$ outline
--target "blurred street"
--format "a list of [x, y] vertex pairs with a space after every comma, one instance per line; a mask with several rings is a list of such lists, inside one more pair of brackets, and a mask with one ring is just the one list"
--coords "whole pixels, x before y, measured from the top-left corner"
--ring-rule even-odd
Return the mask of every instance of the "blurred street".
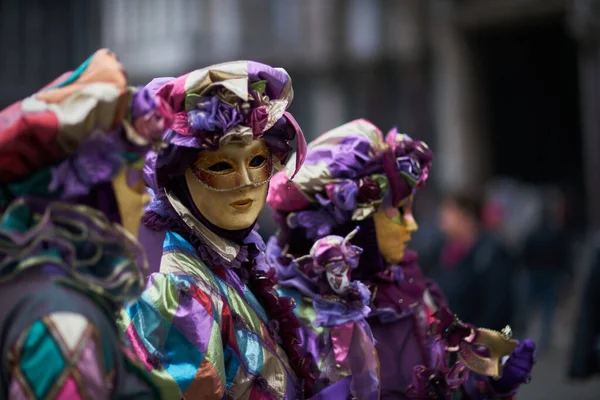
[[[572, 337], [574, 333], [574, 326], [578, 317], [579, 307], [579, 295], [582, 289], [584, 282], [587, 278], [587, 272], [584, 266], [587, 260], [585, 254], [577, 271], [575, 283], [568, 296], [560, 303], [552, 344], [551, 350], [539, 356], [529, 385], [523, 385], [518, 398], [528, 400], [596, 400], [600, 398], [600, 375], [593, 379], [583, 381], [567, 380], [567, 373], [570, 361], [571, 341], [577, 339]], [[539, 338], [539, 318], [535, 317], [532, 323], [532, 327], [529, 331], [527, 337]]]

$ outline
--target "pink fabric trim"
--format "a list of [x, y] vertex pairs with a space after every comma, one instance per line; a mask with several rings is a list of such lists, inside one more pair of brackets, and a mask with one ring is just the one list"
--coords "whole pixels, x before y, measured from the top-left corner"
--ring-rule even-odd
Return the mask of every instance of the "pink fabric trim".
[[125, 332], [125, 334], [128, 338], [133, 349], [137, 356], [149, 372], [153, 370], [153, 366], [149, 363], [150, 354], [144, 345], [142, 344], [138, 334], [132, 323], [128, 327]]
[[10, 385], [9, 394], [8, 398], [10, 399], [19, 400], [27, 400], [28, 398], [23, 390], [23, 389], [20, 382], [16, 379], [12, 379]]
[[[58, 400], [80, 400], [83, 398], [78, 391], [76, 381], [71, 375], [66, 381], [63, 386], [56, 398]], [[103, 398], [107, 398], [107, 396], [103, 396]]]
[[330, 328], [330, 334], [332, 342], [335, 359], [338, 364], [343, 364], [347, 359], [350, 348], [352, 342], [352, 338], [354, 330], [354, 322], [348, 322], [344, 324]]
[[90, 398], [100, 400], [108, 398], [110, 394], [106, 385], [105, 379], [101, 370], [99, 359], [102, 353], [97, 347], [96, 343], [92, 338], [88, 338], [88, 340], [80, 355], [79, 359], [76, 366], [82, 376], [85, 389]]

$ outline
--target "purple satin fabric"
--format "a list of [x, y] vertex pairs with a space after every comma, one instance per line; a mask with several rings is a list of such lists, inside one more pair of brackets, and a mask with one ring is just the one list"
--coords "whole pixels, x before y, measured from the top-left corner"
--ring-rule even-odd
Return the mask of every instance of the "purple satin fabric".
[[352, 376], [349, 376], [344, 378], [329, 386], [321, 391], [316, 395], [310, 398], [310, 400], [343, 400], [348, 398], [351, 394], [350, 388], [352, 380]]
[[394, 399], [407, 399], [405, 392], [412, 381], [413, 371], [415, 366], [424, 364], [420, 341], [415, 334], [415, 324], [411, 315], [391, 323], [382, 323], [376, 319], [369, 320], [370, 326], [376, 341], [376, 348], [379, 356], [381, 383], [381, 400]]
[[142, 247], [145, 249], [148, 263], [148, 275], [151, 275], [160, 271], [160, 264], [163, 253], [163, 247], [166, 234], [166, 230], [162, 230], [158, 231], [152, 230], [141, 224], [138, 236], [138, 240]]

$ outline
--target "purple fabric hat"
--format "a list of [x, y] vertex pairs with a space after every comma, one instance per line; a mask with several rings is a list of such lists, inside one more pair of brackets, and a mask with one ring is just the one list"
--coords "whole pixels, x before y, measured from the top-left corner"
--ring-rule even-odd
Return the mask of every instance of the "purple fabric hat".
[[309, 239], [317, 239], [333, 232], [333, 227], [366, 220], [380, 207], [395, 207], [425, 183], [432, 160], [432, 152], [424, 142], [414, 140], [407, 135], [399, 133], [394, 128], [384, 137], [376, 126], [367, 120], [359, 119], [348, 123], [323, 134], [310, 144], [303, 169], [296, 176], [293, 185], [289, 185], [284, 170], [275, 175], [270, 186], [267, 202], [277, 212], [286, 215], [285, 222], [288, 228], [305, 228]]

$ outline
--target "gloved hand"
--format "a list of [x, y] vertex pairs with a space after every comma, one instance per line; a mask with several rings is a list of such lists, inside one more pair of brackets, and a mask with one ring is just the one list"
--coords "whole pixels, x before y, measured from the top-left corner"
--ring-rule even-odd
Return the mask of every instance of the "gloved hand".
[[494, 390], [500, 393], [506, 393], [516, 389], [520, 384], [527, 383], [531, 380], [530, 375], [536, 360], [535, 350], [536, 346], [533, 340], [527, 339], [520, 343], [505, 363], [502, 377], [496, 381], [492, 381], [492, 386]]

